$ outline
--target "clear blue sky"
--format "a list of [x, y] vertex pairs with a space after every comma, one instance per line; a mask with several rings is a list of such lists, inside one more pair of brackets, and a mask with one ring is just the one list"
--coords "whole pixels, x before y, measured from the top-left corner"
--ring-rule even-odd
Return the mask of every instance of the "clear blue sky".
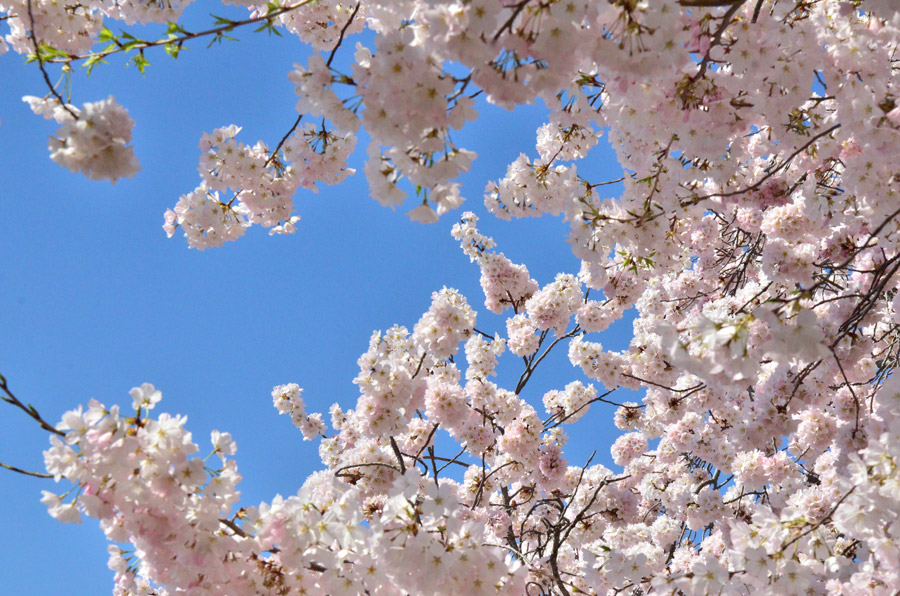
[[[160, 50], [149, 52], [146, 77], [116, 61], [96, 69], [89, 80], [80, 72], [73, 78], [75, 104], [115, 96], [136, 121], [134, 145], [143, 169], [137, 177], [113, 185], [72, 174], [49, 160], [45, 141], [57, 126], [32, 114], [20, 96], [46, 94], [39, 70], [11, 53], [0, 57], [0, 169], [3, 173], [0, 202], [0, 368], [15, 393], [55, 424], [64, 411], [91, 400], [130, 407], [129, 388], [150, 381], [164, 393], [158, 410], [187, 415], [196, 441], [206, 450], [211, 429], [230, 431], [238, 443], [244, 506], [295, 492], [308, 474], [320, 467], [315, 443], [303, 442], [299, 432], [273, 409], [269, 394], [273, 385], [297, 381], [311, 410], [325, 412], [333, 401], [352, 408], [358, 392], [351, 382], [372, 331], [399, 323], [410, 328], [429, 305], [431, 293], [445, 285], [462, 291], [479, 313], [479, 329], [503, 331], [502, 320], [484, 309], [477, 266], [470, 264], [448, 232], [459, 214], [448, 214], [432, 227], [416, 224], [370, 199], [361, 173], [366, 141], [360, 141], [354, 160], [359, 173], [343, 185], [295, 197], [302, 220], [295, 236], [272, 238], [256, 227], [237, 242], [203, 252], [189, 250], [180, 235], [168, 240], [162, 230], [163, 212], [197, 185], [198, 142], [202, 132], [233, 123], [243, 126], [239, 141], [277, 143], [296, 116], [293, 87], [286, 77], [294, 62], [304, 62], [308, 51], [292, 38], [269, 37], [239, 31], [241, 41], [207, 49], [197, 41], [174, 62]], [[110, 593], [113, 573], [106, 568], [106, 541], [93, 519], [75, 527], [53, 521], [39, 502], [40, 490], [65, 490], [49, 481], [27, 478], [0, 469], [0, 505], [7, 521], [0, 549], [3, 594], [88, 595]], [[535, 105], [511, 113], [484, 105], [481, 119], [455, 138], [480, 156], [464, 180], [465, 207], [482, 217], [481, 227], [513, 261], [526, 263], [542, 286], [559, 271], [577, 272], [578, 264], [566, 243], [567, 225], [553, 218], [505, 223], [486, 214], [481, 198], [485, 182], [498, 179], [521, 151], [535, 157], [534, 132], [547, 110]], [[48, 436], [19, 411], [0, 403], [0, 462], [40, 471]], [[608, 448], [614, 437], [612, 407], [597, 405], [571, 429], [570, 464], [582, 463], [594, 448], [601, 462], [611, 466]], [[582, 377], [567, 361], [564, 348], [535, 375], [524, 396], [541, 411], [542, 392]], [[209, 23], [208, 11], [244, 17], [245, 12], [200, 2], [189, 7], [187, 28], [200, 29]], [[590, 171], [618, 176], [613, 154], [603, 140], [591, 158]], [[626, 322], [598, 339], [614, 350], [626, 347], [631, 332]], [[520, 372], [520, 363], [508, 354], [501, 363], [510, 377]]]

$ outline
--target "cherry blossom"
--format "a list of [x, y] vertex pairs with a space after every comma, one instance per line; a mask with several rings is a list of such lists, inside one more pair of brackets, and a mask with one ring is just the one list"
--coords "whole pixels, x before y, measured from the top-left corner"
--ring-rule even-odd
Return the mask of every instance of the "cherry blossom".
[[[364, 173], [374, 200], [404, 210], [413, 221], [432, 224], [464, 204], [458, 179], [478, 156], [455, 142], [453, 133], [479, 117], [485, 102], [510, 109], [537, 101], [548, 110], [534, 143], [484, 186], [484, 209], [499, 219], [556, 216], [569, 226], [568, 242], [580, 265], [539, 281], [502, 252], [474, 212], [462, 213], [451, 234], [478, 270], [487, 317], [478, 317], [475, 298], [444, 286], [421, 317], [373, 332], [354, 381], [360, 393], [353, 408], [330, 407], [330, 421], [308, 409], [295, 382], [273, 388], [272, 403], [318, 447], [322, 465], [293, 496], [242, 504], [235, 442], [227, 432], [212, 432], [212, 458], [204, 460], [183, 416], [155, 412], [162, 394], [148, 383], [130, 390], [133, 413], [94, 401], [65, 413], [55, 427], [17, 398], [2, 377], [2, 397], [50, 433], [44, 473], [65, 488], [42, 493], [50, 515], [64, 523], [94, 518], [109, 539], [116, 594], [684, 594], [896, 594], [900, 588], [900, 382], [895, 369], [900, 351], [900, 205], [895, 159], [900, 131], [896, 63], [900, 14], [890, 2], [634, 1], [303, 2], [265, 5], [241, 0], [250, 16], [193, 35], [177, 23], [185, 3], [0, 1], [9, 31], [1, 47], [34, 60], [49, 88], [25, 98], [34, 112], [61, 125], [49, 144], [53, 161], [96, 180], [137, 175], [129, 114], [111, 98], [78, 107], [49, 81], [47, 70], [95, 65], [112, 52], [137, 60], [160, 46], [172, 54], [198, 36], [219, 36], [245, 25], [281, 30], [313, 48], [313, 55], [286, 75], [295, 89], [297, 118], [279, 142], [247, 144], [234, 124], [201, 134], [198, 184], [163, 215], [169, 237], [180, 228], [191, 248], [206, 249], [237, 239], [257, 224], [279, 235], [297, 231], [294, 194], [345, 181], [360, 133], [368, 137]], [[568, 435], [594, 436], [584, 414], [604, 409], [623, 434], [597, 449], [614, 468], [572, 457]], [[530, 381], [551, 351], [567, 355], [572, 374], [535, 396]], [[126, 43], [104, 23], [168, 22], [165, 37]], [[601, 136], [614, 150], [623, 175], [614, 181], [589, 175]], [[629, 319], [631, 342], [615, 351], [601, 334]]]

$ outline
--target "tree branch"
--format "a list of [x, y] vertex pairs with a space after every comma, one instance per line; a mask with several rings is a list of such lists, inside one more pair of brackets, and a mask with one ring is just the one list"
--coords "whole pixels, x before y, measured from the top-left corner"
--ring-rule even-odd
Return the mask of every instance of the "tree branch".
[[6, 395], [0, 395], [0, 399], [8, 403], [17, 407], [23, 411], [36, 421], [42, 429], [65, 438], [65, 433], [57, 429], [44, 420], [33, 406], [29, 404], [24, 404], [12, 393], [7, 384], [6, 378], [0, 373], [0, 388]]
[[0, 467], [21, 474], [34, 477], [41, 478], [53, 478], [54, 476], [49, 474], [29, 471], [25, 470], [0, 462]]
[[57, 100], [63, 109], [71, 115], [75, 120], [79, 119], [79, 115], [75, 113], [57, 91], [55, 87], [51, 82], [48, 74], [44, 65], [45, 61], [39, 48], [40, 45], [37, 40], [35, 32], [35, 23], [33, 13], [31, 0], [27, 0], [26, 6], [30, 22], [28, 36], [31, 41], [35, 51], [35, 57], [44, 80], [51, 93]]
[[314, 2], [314, 0], [303, 0], [298, 3], [280, 8], [267, 14], [238, 21], [231, 21], [225, 25], [194, 33], [186, 33], [182, 35], [169, 38], [124, 45], [106, 49], [100, 52], [91, 52], [81, 55], [69, 55], [64, 58], [54, 58], [46, 61], [50, 63], [63, 63], [68, 64], [90, 58], [101, 59], [107, 56], [127, 51], [135, 50], [139, 51], [149, 48], [171, 45], [180, 48], [185, 42], [205, 36], [222, 34], [243, 26], [263, 22], [268, 22], [282, 15]]

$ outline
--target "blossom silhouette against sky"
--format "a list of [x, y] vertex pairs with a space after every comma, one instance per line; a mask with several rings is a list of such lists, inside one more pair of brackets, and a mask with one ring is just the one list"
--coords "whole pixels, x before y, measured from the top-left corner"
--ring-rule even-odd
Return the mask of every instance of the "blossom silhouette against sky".
[[[114, 59], [87, 76], [76, 71], [72, 92], [79, 102], [106, 99], [111, 91], [135, 121], [133, 145], [142, 170], [113, 184], [91, 181], [50, 161], [46, 141], [59, 127], [33, 114], [21, 96], [45, 93], [39, 71], [11, 54], [0, 59], [0, 135], [5, 176], [0, 202], [6, 215], [0, 223], [0, 365], [14, 391], [54, 423], [74, 404], [92, 399], [129, 406], [128, 390], [149, 380], [165, 394], [165, 411], [187, 416], [196, 441], [214, 429], [231, 433], [237, 443], [244, 505], [293, 494], [310, 473], [322, 468], [314, 443], [304, 443], [294, 427], [272, 410], [271, 387], [281, 382], [302, 382], [308, 409], [325, 412], [334, 400], [350, 408], [358, 396], [356, 359], [365, 351], [371, 331], [399, 324], [411, 327], [430, 304], [431, 293], [447, 286], [463, 290], [479, 311], [479, 326], [506, 335], [505, 325], [480, 304], [479, 270], [459, 249], [449, 230], [463, 212], [450, 213], [429, 227], [409, 220], [403, 212], [416, 206], [413, 198], [394, 212], [371, 201], [364, 174], [365, 143], [359, 144], [349, 163], [358, 172], [338, 186], [320, 186], [318, 194], [301, 188], [294, 196], [302, 217], [293, 236], [270, 238], [264, 229], [250, 229], [241, 241], [203, 252], [187, 250], [180, 232], [170, 241], [162, 229], [164, 211], [197, 180], [198, 144], [203, 133], [238, 122], [248, 139], [263, 138], [273, 147], [294, 121], [296, 96], [285, 74], [309, 52], [291, 39], [238, 31], [239, 40], [210, 47], [195, 42], [174, 61], [158, 49], [144, 75]], [[90, 518], [79, 525], [59, 525], [40, 501], [42, 490], [60, 491], [60, 484], [6, 473], [0, 475], [0, 504], [8, 514], [8, 540], [0, 542], [0, 556], [5, 562], [4, 590], [12, 594], [106, 593], [112, 587], [106, 540]], [[484, 184], [500, 178], [520, 151], [535, 147], [535, 132], [547, 111], [539, 104], [510, 111], [483, 104], [481, 120], [456, 135], [480, 156], [463, 180], [464, 209], [484, 214]], [[507, 223], [486, 214], [481, 226], [515, 262], [527, 258], [531, 274], [542, 285], [550, 283], [558, 271], [579, 269], [566, 240], [567, 226], [552, 218]], [[45, 434], [18, 412], [8, 409], [0, 417], [0, 461], [31, 469], [43, 469], [40, 453], [50, 447]], [[594, 407], [587, 415], [609, 437], [603, 442], [593, 435], [570, 454], [613, 465], [606, 447], [613, 439], [612, 408]], [[535, 374], [529, 401], [541, 412], [543, 390], [560, 389], [554, 369], [576, 374], [562, 349]], [[617, 178], [618, 167], [610, 149], [591, 166]], [[185, 16], [198, 28], [209, 22], [203, 3], [190, 6]], [[620, 350], [628, 343], [628, 322], [620, 324]], [[517, 359], [507, 350], [503, 362]]]

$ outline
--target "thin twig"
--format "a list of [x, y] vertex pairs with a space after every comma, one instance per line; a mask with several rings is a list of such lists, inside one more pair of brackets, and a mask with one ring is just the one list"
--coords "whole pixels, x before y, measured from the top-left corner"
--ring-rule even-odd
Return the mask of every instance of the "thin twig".
[[0, 395], [0, 399], [19, 408], [39, 423], [42, 429], [65, 438], [66, 433], [59, 430], [45, 421], [33, 406], [24, 404], [12, 393], [7, 384], [6, 378], [0, 374], [0, 388], [7, 396]]
[[281, 139], [271, 153], [264, 165], [264, 167], [268, 167], [276, 158], [280, 149], [282, 148], [285, 143], [296, 130], [302, 120], [303, 114], [299, 114], [290, 128]]
[[390, 439], [391, 446], [396, 456], [399, 463], [400, 467], [401, 474], [405, 474], [406, 470], [406, 466], [401, 452], [393, 436], [391, 436]]
[[107, 56], [125, 51], [135, 50], [139, 51], [149, 48], [170, 45], [180, 47], [187, 41], [205, 36], [221, 34], [243, 26], [261, 22], [270, 21], [282, 15], [314, 2], [314, 0], [304, 0], [299, 3], [280, 8], [276, 10], [260, 16], [237, 21], [230, 21], [225, 25], [194, 33], [186, 33], [179, 37], [149, 41], [144, 41], [131, 45], [106, 49], [97, 53], [92, 52], [82, 55], [69, 55], [65, 58], [54, 58], [46, 62], [71, 64], [70, 63], [90, 58], [102, 59]]
[[330, 67], [338, 49], [339, 49], [342, 44], [346, 32], [356, 16], [360, 8], [360, 3], [358, 2], [348, 20], [342, 28], [340, 32], [339, 37], [326, 62], [326, 67]]
[[0, 462], [0, 467], [21, 474], [34, 477], [41, 478], [54, 478], [54, 476], [50, 474], [29, 471], [25, 470]]
[[[268, 167], [275, 159], [279, 151], [290, 137], [297, 129], [304, 114], [300, 114], [287, 132], [281, 139], [272, 152], [263, 167]], [[355, 8], [347, 22], [341, 30], [339, 37], [326, 62], [326, 66], [329, 67], [343, 41], [346, 32], [356, 16], [360, 8], [360, 4], [358, 2]]]
[[35, 22], [32, 9], [32, 4], [31, 0], [27, 0], [26, 6], [30, 22], [29, 31], [29, 36], [35, 51], [35, 57], [45, 82], [51, 93], [57, 100], [66, 112], [68, 112], [76, 121], [79, 117], [69, 106], [57, 91], [55, 87], [51, 82], [44, 65], [45, 62], [41, 54], [35, 32]]
[[679, 0], [679, 5], [687, 7], [705, 7], [710, 8], [731, 6], [735, 4], [741, 4], [745, 0]]
[[713, 193], [692, 198], [681, 205], [683, 207], [689, 206], [710, 198], [724, 198], [743, 194], [755, 190], [770, 178], [789, 165], [794, 158], [822, 137], [826, 136], [841, 127], [841, 124], [836, 124], [831, 127], [813, 136], [810, 140], [800, 147], [758, 180], [746, 188], [734, 191], [718, 193]]

